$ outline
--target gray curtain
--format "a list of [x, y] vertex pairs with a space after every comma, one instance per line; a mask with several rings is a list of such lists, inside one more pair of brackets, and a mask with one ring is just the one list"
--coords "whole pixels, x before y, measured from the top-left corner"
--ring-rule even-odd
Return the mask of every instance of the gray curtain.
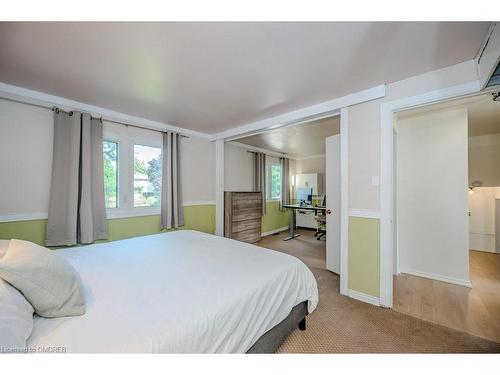
[[289, 204], [290, 194], [290, 176], [289, 159], [284, 157], [280, 158], [281, 170], [281, 192], [280, 207], [282, 210], [282, 205]]
[[103, 142], [102, 123], [99, 119], [92, 119], [89, 114], [77, 112], [66, 113], [57, 109], [54, 112], [54, 135], [52, 175], [45, 245], [50, 246], [67, 246], [79, 243], [90, 243], [100, 239], [106, 239], [108, 234], [104, 198], [103, 154], [102, 146]]
[[161, 229], [179, 228], [177, 227], [184, 225], [183, 207], [182, 198], [180, 170], [180, 155], [181, 135], [171, 132], [165, 132], [163, 135], [163, 145], [162, 184], [161, 213]]
[[264, 153], [254, 153], [254, 192], [261, 192], [262, 198], [262, 215], [266, 215], [266, 157]]

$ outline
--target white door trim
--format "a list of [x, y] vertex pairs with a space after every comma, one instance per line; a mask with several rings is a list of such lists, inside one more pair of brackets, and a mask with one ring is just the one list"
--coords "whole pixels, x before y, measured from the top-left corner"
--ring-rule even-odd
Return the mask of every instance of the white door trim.
[[216, 171], [215, 181], [216, 185], [215, 190], [216, 197], [215, 201], [216, 205], [216, 227], [215, 234], [219, 236], [224, 236], [224, 150], [225, 144], [224, 140], [216, 140], [215, 143], [215, 173]]
[[349, 165], [348, 160], [348, 143], [349, 139], [348, 128], [348, 120], [349, 113], [347, 107], [341, 109], [340, 116], [340, 164], [341, 186], [341, 207], [340, 230], [341, 235], [340, 244], [340, 293], [344, 295], [349, 295], [348, 282], [348, 244], [349, 222], [349, 195], [348, 188], [349, 184], [348, 175], [348, 169]]
[[399, 111], [448, 100], [477, 93], [480, 91], [480, 84], [478, 80], [467, 83], [433, 91], [422, 94], [393, 101], [381, 104], [380, 115], [380, 148], [381, 152], [380, 157], [380, 202], [380, 305], [387, 307], [392, 307], [393, 303], [393, 253], [394, 249], [393, 238], [393, 225], [392, 221], [393, 211], [393, 134], [394, 124], [393, 120], [394, 114]]

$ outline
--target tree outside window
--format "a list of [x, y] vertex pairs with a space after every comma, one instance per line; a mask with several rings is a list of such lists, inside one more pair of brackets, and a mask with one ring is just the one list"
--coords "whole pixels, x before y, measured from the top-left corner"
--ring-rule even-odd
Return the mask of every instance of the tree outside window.
[[117, 198], [118, 194], [118, 143], [110, 141], [103, 141], [103, 159], [104, 179], [105, 201], [105, 208], [118, 208], [118, 202]]
[[273, 164], [271, 167], [271, 199], [280, 199], [281, 195], [281, 165]]
[[161, 197], [162, 163], [162, 159], [161, 148], [138, 145], [134, 145], [134, 206], [139, 207], [156, 206], [160, 205]]

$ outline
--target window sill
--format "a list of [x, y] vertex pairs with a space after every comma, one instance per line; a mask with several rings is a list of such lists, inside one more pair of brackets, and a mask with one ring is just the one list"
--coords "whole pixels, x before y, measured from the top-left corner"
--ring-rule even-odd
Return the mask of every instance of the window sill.
[[106, 212], [107, 219], [127, 218], [134, 217], [160, 215], [160, 207], [138, 207], [131, 209], [121, 209], [117, 208], [113, 209], [107, 209]]

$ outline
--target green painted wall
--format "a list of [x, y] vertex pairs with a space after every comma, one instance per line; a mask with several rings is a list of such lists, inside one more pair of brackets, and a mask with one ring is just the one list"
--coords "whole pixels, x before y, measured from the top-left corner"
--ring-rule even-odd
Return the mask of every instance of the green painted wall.
[[42, 245], [44, 244], [45, 235], [46, 229], [46, 225], [47, 219], [41, 220], [35, 220], [12, 222], [4, 222], [0, 223], [0, 239], [9, 239], [13, 238], [26, 240], [32, 242]]
[[262, 218], [262, 233], [268, 232], [270, 231], [288, 226], [290, 222], [290, 210], [281, 211], [279, 206], [279, 202], [273, 202], [266, 202], [266, 214]]
[[379, 297], [380, 293], [380, 229], [380, 224], [379, 219], [349, 217], [349, 256], [348, 287], [353, 290], [361, 292], [372, 296]]
[[[108, 219], [109, 241], [151, 234], [160, 233], [160, 215], [152, 215], [150, 216], [145, 216], [115, 219]], [[12, 238], [23, 239], [43, 245], [44, 243], [46, 226], [47, 219], [37, 220], [0, 223], [0, 239], [8, 239]], [[185, 225], [181, 229], [192, 229], [208, 233], [215, 233], [215, 205], [184, 206]]]

